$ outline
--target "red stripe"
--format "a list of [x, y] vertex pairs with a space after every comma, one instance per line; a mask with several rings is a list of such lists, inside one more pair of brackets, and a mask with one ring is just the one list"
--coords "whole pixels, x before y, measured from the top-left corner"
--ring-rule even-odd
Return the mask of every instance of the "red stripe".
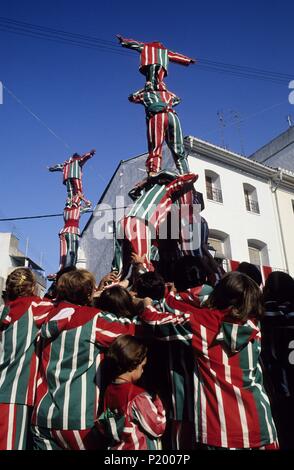
[[0, 423], [0, 450], [7, 450], [8, 426], [9, 422], [8, 418], [9, 416], [9, 406], [11, 405], [4, 403], [0, 403], [0, 414], [1, 418]]

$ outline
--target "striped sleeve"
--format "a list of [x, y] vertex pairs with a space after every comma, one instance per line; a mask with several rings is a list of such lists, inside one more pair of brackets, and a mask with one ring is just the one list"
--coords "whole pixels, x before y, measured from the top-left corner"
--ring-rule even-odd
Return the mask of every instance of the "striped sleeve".
[[150, 395], [146, 393], [137, 395], [133, 400], [131, 408], [134, 421], [137, 421], [147, 434], [154, 438], [160, 437], [165, 431], [166, 423], [165, 411], [162, 404], [161, 400], [157, 397], [153, 402]]
[[176, 315], [168, 313], [160, 313], [152, 306], [148, 306], [140, 317], [146, 326], [152, 327], [154, 336], [158, 339], [164, 341], [181, 341], [189, 345], [192, 339], [192, 333], [189, 322], [190, 318], [190, 313], [181, 313]]
[[92, 154], [88, 152], [89, 153], [84, 154], [79, 160], [79, 165], [82, 166], [91, 158], [93, 157], [93, 154]]
[[63, 171], [64, 165], [65, 164], [57, 164], [55, 165], [50, 167], [47, 169], [51, 172], [59, 171]]
[[42, 325], [47, 319], [47, 318], [53, 307], [53, 303], [49, 301], [41, 300], [43, 301], [37, 302], [33, 301], [31, 305], [32, 309], [32, 313], [34, 318], [35, 323], [39, 329]]
[[169, 59], [171, 62], [175, 62], [182, 65], [187, 66], [191, 63], [195, 62], [194, 59], [188, 57], [182, 54], [170, 51], [168, 51], [168, 55]]
[[136, 331], [136, 324], [130, 320], [125, 318], [119, 318], [111, 314], [104, 314], [98, 316], [96, 326], [96, 342], [103, 347], [109, 347], [115, 339], [119, 336], [124, 334], [135, 335]]

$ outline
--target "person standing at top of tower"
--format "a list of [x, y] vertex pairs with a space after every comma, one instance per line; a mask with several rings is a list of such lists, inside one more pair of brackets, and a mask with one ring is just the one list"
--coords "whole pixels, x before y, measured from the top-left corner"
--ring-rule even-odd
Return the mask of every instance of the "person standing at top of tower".
[[146, 76], [146, 80], [151, 82], [154, 86], [157, 82], [161, 82], [168, 73], [168, 67], [169, 61], [187, 66], [195, 62], [195, 60], [182, 54], [168, 50], [161, 42], [154, 42], [146, 43], [139, 41], [125, 38], [120, 35], [117, 35], [118, 40], [123, 47], [129, 48], [140, 52], [140, 65], [139, 69], [142, 74]]

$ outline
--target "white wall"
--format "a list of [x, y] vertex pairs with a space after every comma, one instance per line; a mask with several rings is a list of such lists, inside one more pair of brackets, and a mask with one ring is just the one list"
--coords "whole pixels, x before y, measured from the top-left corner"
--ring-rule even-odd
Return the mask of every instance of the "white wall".
[[286, 254], [289, 273], [290, 275], [294, 276], [294, 214], [292, 204], [292, 200], [294, 200], [294, 194], [284, 190], [277, 189], [276, 195], [280, 216], [281, 226], [283, 235]]
[[[247, 239], [257, 239], [267, 244], [270, 266], [276, 269], [286, 269], [281, 238], [279, 230], [279, 223], [275, 205], [274, 197], [271, 191], [269, 183], [256, 177], [220, 163], [216, 163], [195, 155], [189, 157], [190, 169], [199, 175], [199, 178], [195, 185], [197, 189], [203, 193], [205, 204], [205, 209], [202, 213], [207, 220], [210, 229], [220, 230], [230, 235], [231, 251], [233, 260], [242, 261], [249, 261], [249, 257]], [[223, 203], [215, 202], [207, 199], [206, 195], [205, 176], [205, 169], [211, 170], [220, 175], [223, 199]], [[243, 188], [243, 183], [247, 183], [255, 187], [257, 191], [260, 215], [246, 210]]]
[[10, 247], [11, 237], [11, 233], [0, 233], [0, 277], [6, 278], [8, 269], [11, 264], [10, 255], [9, 257]]

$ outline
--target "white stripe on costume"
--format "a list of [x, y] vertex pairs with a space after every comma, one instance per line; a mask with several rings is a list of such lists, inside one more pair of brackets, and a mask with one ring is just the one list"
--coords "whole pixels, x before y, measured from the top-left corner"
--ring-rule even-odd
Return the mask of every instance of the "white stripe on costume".
[[21, 428], [20, 436], [19, 441], [18, 450], [26, 450], [26, 443], [24, 443], [24, 437], [27, 426], [27, 415], [28, 409], [26, 405], [23, 405], [23, 412]]
[[[57, 392], [60, 387], [60, 382], [59, 378], [61, 370], [61, 365], [63, 358], [65, 347], [65, 342], [67, 331], [63, 331], [61, 334], [61, 344], [58, 361], [56, 365], [56, 369], [54, 379], [55, 377], [55, 389], [53, 392], [53, 396], [54, 398]], [[55, 406], [54, 401], [50, 406], [48, 411], [47, 420], [47, 426], [50, 430], [52, 427], [52, 419]], [[46, 396], [49, 392], [49, 389], [46, 394]], [[40, 407], [41, 403], [41, 401], [39, 405]], [[48, 365], [49, 367], [49, 363], [48, 361]]]
[[68, 415], [69, 409], [70, 389], [72, 380], [77, 370], [77, 363], [79, 348], [79, 341], [82, 329], [82, 326], [79, 326], [76, 330], [74, 344], [72, 360], [72, 367], [69, 378], [68, 379], [65, 385], [64, 401], [63, 412], [63, 429], [66, 430], [68, 429]]
[[86, 450], [80, 435], [79, 431], [75, 430], [74, 432], [73, 430], [73, 434], [75, 438], [75, 439], [80, 450]]
[[237, 400], [238, 407], [240, 419], [241, 427], [242, 427], [243, 443], [243, 447], [248, 448], [250, 447], [249, 440], [249, 433], [246, 415], [246, 412], [242, 398], [240, 389], [237, 386], [233, 385], [233, 387]]

